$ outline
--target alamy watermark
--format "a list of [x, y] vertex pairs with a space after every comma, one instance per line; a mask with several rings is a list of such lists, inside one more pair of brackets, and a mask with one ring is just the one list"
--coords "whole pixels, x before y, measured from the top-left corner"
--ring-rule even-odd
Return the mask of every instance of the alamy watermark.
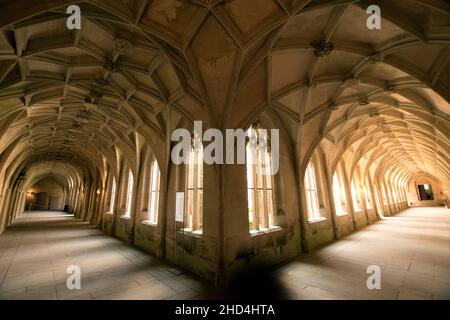
[[381, 8], [376, 5], [372, 5], [367, 8], [367, 14], [370, 14], [366, 24], [368, 29], [371, 30], [380, 30], [381, 28]]
[[[70, 15], [66, 21], [66, 25], [69, 30], [75, 30], [73, 29], [80, 30], [81, 28], [81, 8], [77, 5], [71, 5], [66, 9], [66, 13]], [[370, 5], [367, 9], [367, 14], [370, 14], [366, 24], [368, 29], [371, 30], [377, 29], [377, 30], [381, 29], [381, 8], [377, 5]]]
[[369, 265], [367, 269], [367, 274], [370, 274], [366, 282], [367, 287], [370, 291], [375, 289], [380, 290], [381, 288], [381, 269], [379, 266], [375, 265]]
[[[262, 129], [258, 128], [245, 131], [242, 129], [225, 129], [225, 139], [221, 130], [212, 128], [208, 129], [203, 133], [201, 121], [194, 121], [194, 126], [193, 137], [187, 129], [181, 128], [175, 129], [171, 135], [171, 141], [178, 142], [172, 149], [171, 154], [171, 159], [173, 163], [177, 165], [184, 164], [198, 164], [202, 162], [209, 165], [216, 164], [244, 164], [251, 165], [258, 164], [262, 166], [257, 166], [258, 174], [265, 175], [276, 175], [279, 169], [279, 129]], [[247, 150], [257, 156], [247, 157]], [[195, 157], [188, 157], [193, 149]], [[210, 142], [206, 146], [204, 142]]]
[[[270, 139], [266, 129], [258, 129], [258, 134], [254, 134], [254, 131], [250, 130], [245, 131], [241, 129], [226, 129], [225, 157], [223, 150], [224, 138], [222, 132], [217, 129], [209, 129], [202, 133], [202, 125], [201, 121], [194, 121], [194, 139], [191, 139], [191, 135], [187, 129], [178, 129], [174, 130], [171, 136], [171, 141], [180, 141], [172, 150], [171, 156], [172, 162], [176, 164], [198, 163], [203, 160], [206, 164], [255, 164], [255, 161], [263, 165], [257, 167], [258, 173], [265, 175], [273, 175], [277, 173], [279, 169], [279, 133], [277, 129], [270, 129]], [[66, 13], [71, 15], [67, 18], [66, 25], [69, 30], [81, 30], [81, 8], [77, 5], [71, 5], [66, 9]], [[366, 25], [369, 30], [381, 29], [381, 10], [379, 6], [375, 5], [370, 5], [367, 9], [367, 14], [369, 14]], [[253, 152], [259, 156], [253, 157], [246, 157], [246, 138]], [[200, 153], [203, 142], [207, 141], [211, 142], [204, 149], [202, 153]], [[188, 157], [193, 144], [196, 156], [192, 157]], [[235, 140], [237, 144], [236, 162], [235, 160]]]
[[81, 10], [79, 6], [77, 5], [71, 5], [67, 8], [66, 13], [70, 15], [66, 21], [66, 25], [69, 30], [75, 30], [73, 29], [80, 30], [81, 28]]
[[66, 282], [66, 286], [68, 290], [81, 290], [81, 270], [79, 266], [77, 265], [69, 265], [66, 270], [66, 273], [70, 275], [67, 279]]

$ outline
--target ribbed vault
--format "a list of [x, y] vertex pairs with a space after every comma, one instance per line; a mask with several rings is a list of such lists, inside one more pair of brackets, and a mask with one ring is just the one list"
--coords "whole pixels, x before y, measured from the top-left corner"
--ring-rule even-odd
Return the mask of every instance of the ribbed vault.
[[[231, 128], [246, 127], [263, 114], [277, 119], [288, 138], [283, 142], [294, 149], [300, 178], [318, 146], [325, 152], [328, 169], [332, 174], [338, 162], [345, 159], [350, 177], [358, 165], [373, 180], [380, 175], [405, 185], [416, 172], [426, 172], [450, 186], [450, 4], [444, 0], [360, 0], [240, 0], [228, 1], [196, 0], [38, 1], [6, 1], [0, 5], [0, 177], [6, 178], [5, 189], [22, 177], [27, 185], [47, 174], [67, 177], [67, 185], [99, 181], [99, 185], [105, 185], [107, 165], [117, 171], [120, 158], [125, 157], [133, 171], [137, 173], [137, 150], [146, 143], [167, 164], [170, 133], [181, 121], [205, 120], [205, 127]], [[82, 30], [67, 30], [66, 25], [66, 6], [75, 2], [81, 7]], [[366, 27], [367, 7], [374, 4], [382, 7], [382, 30], [370, 30]]]

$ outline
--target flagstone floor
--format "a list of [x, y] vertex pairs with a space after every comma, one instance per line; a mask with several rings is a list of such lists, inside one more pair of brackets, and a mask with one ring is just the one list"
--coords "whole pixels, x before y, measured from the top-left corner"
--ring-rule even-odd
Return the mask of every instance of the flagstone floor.
[[[189, 273], [176, 274], [169, 271], [172, 266], [103, 233], [94, 227], [71, 216], [60, 212], [33, 212], [24, 214], [0, 236], [0, 299], [204, 299], [218, 297], [217, 292], [211, 285]], [[293, 299], [450, 299], [450, 210], [442, 208], [413, 208], [374, 224], [314, 252], [301, 255], [275, 268], [277, 275]], [[81, 272], [81, 290], [68, 290], [66, 285], [68, 265], [79, 265]], [[366, 283], [368, 277], [367, 270], [368, 265], [380, 266], [381, 274], [381, 290], [368, 290]]]
[[[287, 263], [278, 270], [281, 274], [281, 279], [290, 290], [293, 299], [397, 299], [405, 300], [424, 299], [450, 299], [450, 210], [445, 208], [425, 208], [410, 208], [395, 216], [386, 218], [325, 247], [309, 254], [301, 255]], [[379, 266], [381, 270], [381, 290], [369, 290], [366, 283], [369, 276], [366, 269], [371, 265]]]

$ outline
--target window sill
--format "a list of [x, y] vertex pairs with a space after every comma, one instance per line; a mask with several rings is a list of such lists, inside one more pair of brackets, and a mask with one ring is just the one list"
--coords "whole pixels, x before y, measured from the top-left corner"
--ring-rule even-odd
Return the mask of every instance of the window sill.
[[316, 223], [327, 220], [327, 218], [325, 217], [318, 217], [320, 218], [308, 219], [308, 222], [312, 224], [315, 223]]
[[148, 220], [145, 220], [141, 221], [141, 224], [154, 227], [157, 227], [157, 223], [152, 222]]
[[282, 228], [278, 226], [273, 226], [273, 227], [256, 230], [250, 230], [250, 236], [256, 236], [264, 234], [268, 234], [274, 232], [282, 230]]
[[131, 217], [127, 215], [123, 215], [119, 217], [121, 218], [119, 219], [130, 220], [131, 218]]
[[197, 238], [201, 238], [203, 233], [203, 230], [194, 230], [187, 228], [183, 228], [185, 229], [179, 229], [178, 233], [180, 233], [184, 235], [192, 236]]
[[354, 211], [356, 212], [354, 213], [360, 213], [364, 211], [362, 209], [358, 209]]
[[342, 213], [336, 214], [337, 217], [343, 217], [348, 215], [350, 213], [347, 212]]
[[112, 215], [115, 213], [111, 212], [105, 212], [106, 215]]

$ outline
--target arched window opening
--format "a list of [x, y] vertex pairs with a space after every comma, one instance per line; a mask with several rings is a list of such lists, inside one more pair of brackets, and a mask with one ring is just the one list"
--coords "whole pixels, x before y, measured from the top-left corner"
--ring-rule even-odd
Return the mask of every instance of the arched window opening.
[[114, 212], [114, 208], [116, 195], [116, 182], [114, 176], [112, 179], [111, 193], [110, 197], [110, 201], [109, 212], [112, 213]]
[[249, 140], [246, 146], [247, 192], [248, 190], [248, 207], [249, 229], [251, 233], [254, 232], [266, 230], [276, 226], [275, 216], [274, 214], [275, 210], [274, 191], [274, 176], [271, 171], [272, 166], [268, 140], [267, 130], [262, 129], [257, 125], [253, 125], [248, 129], [247, 133]]
[[158, 164], [155, 158], [151, 165], [149, 175], [149, 187], [148, 212], [148, 221], [152, 224], [156, 225], [158, 220], [159, 193], [160, 189], [160, 172]]
[[387, 205], [389, 204], [388, 196], [386, 190], [384, 183], [381, 183], [381, 190], [383, 201], [384, 204]]
[[352, 179], [351, 184], [351, 189], [353, 204], [355, 212], [359, 212], [362, 211], [362, 203], [360, 193], [354, 179]]
[[344, 214], [343, 209], [341, 197], [341, 189], [338, 176], [337, 177], [337, 173], [335, 173], [333, 177], [333, 192], [335, 207], [336, 215], [342, 215]]
[[381, 216], [383, 216], [383, 207], [380, 199], [380, 195], [378, 189], [378, 188], [375, 184], [374, 188], [375, 198], [375, 202], [378, 213]]
[[185, 231], [189, 231], [198, 234], [202, 234], [203, 224], [203, 147], [201, 143], [196, 143], [194, 142], [188, 155], [187, 160], [186, 181], [185, 185], [186, 203], [186, 208], [184, 220]]
[[393, 199], [395, 203], [399, 202], [398, 199], [396, 189], [396, 187], [394, 186], [391, 188], [392, 190]]
[[333, 194], [335, 206], [336, 215], [345, 215], [349, 213], [348, 205], [348, 201], [346, 192], [346, 187], [344, 183], [342, 163], [339, 163], [336, 168], [335, 173], [333, 176]]
[[133, 175], [131, 170], [129, 170], [128, 181], [127, 190], [126, 207], [126, 211], [125, 216], [129, 217], [131, 214], [131, 209], [133, 190], [133, 186], [134, 180]]
[[371, 195], [369, 179], [367, 178], [366, 177], [366, 182], [364, 186], [364, 192], [366, 204], [366, 208], [368, 209], [372, 209], [373, 207], [372, 197]]
[[312, 162], [310, 162], [306, 170], [305, 177], [305, 181], [306, 199], [307, 203], [308, 217], [309, 221], [312, 221], [321, 219], [319, 208], [316, 179], [315, 170], [314, 166]]

